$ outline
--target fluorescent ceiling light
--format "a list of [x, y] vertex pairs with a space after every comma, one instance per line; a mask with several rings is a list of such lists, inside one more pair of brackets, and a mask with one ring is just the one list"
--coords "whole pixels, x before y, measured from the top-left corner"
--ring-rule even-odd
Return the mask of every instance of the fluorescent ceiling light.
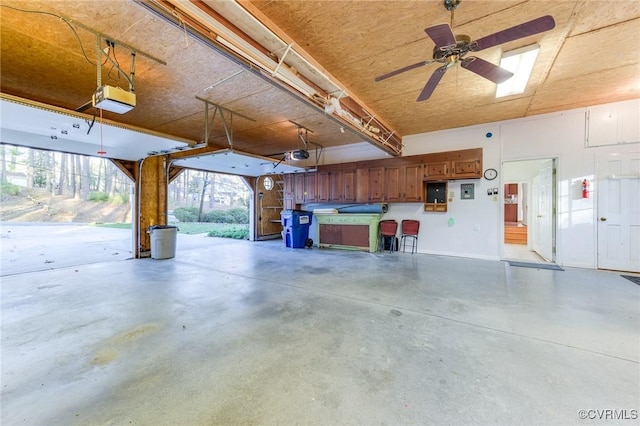
[[505, 82], [497, 85], [496, 92], [496, 97], [500, 97], [524, 93], [525, 89], [529, 79], [539, 51], [539, 44], [528, 46], [508, 52], [504, 53], [500, 62], [500, 67], [514, 73], [514, 76], [509, 79]]

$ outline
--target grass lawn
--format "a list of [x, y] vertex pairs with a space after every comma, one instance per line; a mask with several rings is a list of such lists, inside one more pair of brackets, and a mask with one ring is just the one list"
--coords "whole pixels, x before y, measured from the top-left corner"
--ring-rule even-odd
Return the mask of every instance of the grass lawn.
[[[176, 225], [178, 228], [178, 233], [185, 234], [197, 234], [206, 233], [210, 236], [243, 239], [248, 239], [249, 225], [247, 224], [230, 224], [199, 222], [182, 222]], [[132, 225], [131, 223], [96, 223], [95, 226], [101, 227], [123, 229], [131, 229]]]

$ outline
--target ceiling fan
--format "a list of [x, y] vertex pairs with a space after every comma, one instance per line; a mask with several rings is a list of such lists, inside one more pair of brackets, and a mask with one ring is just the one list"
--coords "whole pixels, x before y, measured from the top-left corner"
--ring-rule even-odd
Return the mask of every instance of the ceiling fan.
[[504, 82], [513, 76], [513, 73], [478, 57], [471, 56], [465, 57], [469, 52], [476, 52], [508, 42], [553, 29], [556, 25], [552, 16], [548, 15], [511, 27], [473, 41], [466, 35], [457, 35], [452, 32], [453, 20], [453, 14], [461, 0], [444, 0], [444, 7], [451, 12], [451, 24], [440, 24], [425, 29], [426, 34], [434, 41], [433, 59], [406, 66], [375, 78], [376, 83], [410, 70], [415, 69], [436, 62], [444, 64], [433, 72], [417, 99], [417, 102], [426, 100], [430, 97], [447, 70], [458, 63], [464, 68], [477, 74], [497, 84]]

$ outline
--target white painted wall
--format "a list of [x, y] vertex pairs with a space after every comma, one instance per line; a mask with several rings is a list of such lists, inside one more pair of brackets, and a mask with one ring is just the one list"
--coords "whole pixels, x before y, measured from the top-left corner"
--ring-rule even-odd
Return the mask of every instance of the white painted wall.
[[[496, 168], [499, 172], [498, 180], [490, 181], [479, 179], [449, 182], [449, 191], [454, 191], [454, 201], [449, 204], [447, 213], [425, 213], [421, 203], [393, 203], [384, 218], [400, 220], [409, 218], [421, 220], [418, 252], [492, 259], [500, 259], [502, 255], [503, 193], [503, 162], [549, 158], [558, 158], [557, 249], [556, 262], [564, 266], [596, 268], [597, 227], [596, 222], [597, 190], [595, 183], [597, 158], [614, 153], [623, 154], [640, 151], [640, 144], [635, 143], [615, 145], [616, 134], [611, 136], [613, 146], [586, 147], [587, 108], [573, 110], [463, 128], [405, 136], [403, 155], [409, 155], [483, 147], [483, 168]], [[324, 155], [327, 163], [352, 161], [386, 157], [380, 150], [363, 146], [337, 150], [327, 148]], [[460, 200], [460, 183], [475, 183], [475, 200]], [[637, 111], [638, 100], [610, 105], [618, 111]], [[580, 184], [586, 177], [592, 184], [591, 198], [581, 199]], [[499, 197], [487, 196], [487, 188], [499, 187]]]

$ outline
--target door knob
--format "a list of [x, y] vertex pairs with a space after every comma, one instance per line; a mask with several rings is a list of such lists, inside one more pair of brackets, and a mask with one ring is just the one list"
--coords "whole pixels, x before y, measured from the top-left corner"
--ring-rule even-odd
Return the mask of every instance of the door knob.
[[605, 217], [600, 217], [600, 221], [604, 221], [603, 222], [607, 220], [607, 218]]

